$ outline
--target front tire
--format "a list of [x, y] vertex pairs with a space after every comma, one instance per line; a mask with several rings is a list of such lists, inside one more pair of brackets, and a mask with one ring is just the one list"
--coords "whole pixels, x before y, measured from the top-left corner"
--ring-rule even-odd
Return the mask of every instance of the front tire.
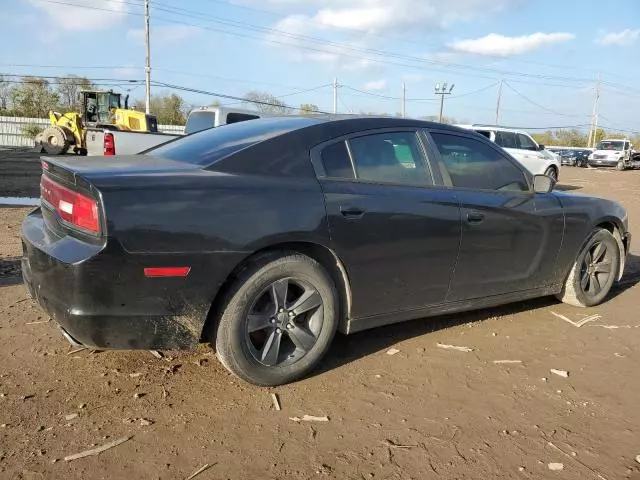
[[620, 171], [624, 171], [626, 168], [625, 164], [623, 160], [619, 160], [617, 164], [616, 165], [616, 170]]
[[593, 231], [583, 246], [566, 280], [561, 293], [557, 295], [558, 299], [565, 303], [580, 307], [590, 307], [600, 304], [608, 294], [618, 274], [620, 262], [620, 250], [615, 238], [610, 232], [604, 229], [599, 228]]
[[557, 183], [558, 179], [558, 174], [556, 168], [552, 167], [548, 167], [544, 173], [544, 175], [545, 175], [551, 178]]
[[309, 373], [319, 362], [327, 352], [336, 332], [339, 315], [339, 303], [335, 285], [323, 267], [313, 259], [295, 252], [275, 252], [256, 257], [240, 274], [228, 293], [225, 305], [214, 340], [218, 357], [223, 365], [236, 376], [252, 384], [262, 386], [276, 386], [294, 381]]

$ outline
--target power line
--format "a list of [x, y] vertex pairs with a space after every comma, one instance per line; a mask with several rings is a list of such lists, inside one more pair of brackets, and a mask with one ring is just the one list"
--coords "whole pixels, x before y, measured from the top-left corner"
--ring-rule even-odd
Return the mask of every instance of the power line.
[[[397, 97], [384, 95], [359, 89], [345, 85], [342, 85], [344, 88], [361, 93], [365, 95], [386, 99], [393, 100], [401, 100], [403, 97]], [[453, 95], [449, 97], [450, 99], [461, 98], [483, 92], [497, 85], [497, 82], [473, 91], [457, 95]], [[406, 101], [409, 102], [433, 102], [438, 100], [433, 98], [407, 98]]]
[[559, 116], [576, 117], [580, 117], [583, 115], [564, 114], [548, 108], [534, 101], [523, 94], [509, 84], [508, 82], [504, 81], [503, 84], [507, 86], [511, 90], [526, 101], [535, 106], [549, 112]]
[[[408, 39], [386, 34], [377, 34], [373, 35], [367, 30], [355, 28], [354, 31], [365, 34], [369, 37], [396, 40], [405, 43], [417, 45], [423, 48], [426, 46], [441, 48], [441, 45], [430, 44], [426, 44], [422, 41]], [[514, 58], [510, 58], [509, 61], [548, 67], [573, 71], [578, 70], [595, 73], [596, 69], [578, 66], [573, 66], [554, 64]], [[275, 18], [284, 19], [288, 16], [271, 11], [248, 6], [223, 0], [208, 0], [208, 2], [222, 4], [231, 7], [256, 12], [274, 17]], [[306, 18], [305, 22], [311, 25], [316, 25], [324, 29], [328, 28], [339, 29], [330, 25], [316, 21], [311, 18]], [[154, 0], [154, 4], [164, 6], [170, 8], [179, 8], [162, 2], [158, 2]], [[505, 58], [498, 56], [488, 56], [502, 61]], [[624, 78], [634, 81], [636, 80], [626, 77], [616, 76], [619, 78]]]
[[[154, 81], [152, 83], [156, 86], [162, 86], [167, 88], [199, 94], [222, 98], [261, 105], [277, 107], [289, 110], [298, 110], [298, 107], [294, 107], [290, 106], [255, 100], [250, 101], [245, 98], [232, 95], [198, 89], [171, 84], [163, 82]], [[311, 113], [332, 114], [329, 112], [318, 110], [312, 110]]]
[[[474, 66], [441, 61], [437, 61], [396, 53], [334, 42], [314, 37], [287, 32], [267, 27], [222, 18], [176, 7], [167, 8], [160, 6], [153, 9], [167, 12], [177, 16], [196, 18], [246, 30], [271, 33], [275, 35], [310, 42], [320, 43], [324, 45], [333, 46], [343, 49], [363, 53], [369, 53], [380, 57], [392, 58], [445, 67], [480, 71], [495, 74], [573, 82], [583, 82], [588, 80], [583, 78], [536, 74]], [[172, 23], [188, 26], [198, 27], [204, 29], [241, 37], [260, 40], [283, 45], [351, 57], [378, 63], [385, 63], [413, 68], [420, 68], [428, 70], [438, 71], [437, 69], [386, 61], [379, 58], [372, 58], [323, 49], [316, 49], [307, 45], [298, 45], [280, 41], [270, 38], [257, 37], [232, 31], [192, 24], [178, 21], [172, 18], [160, 17], [156, 16], [157, 19]], [[142, 15], [134, 12], [126, 12], [64, 2], [57, 0], [39, 0], [45, 2], [113, 12], [121, 14]], [[483, 77], [475, 74], [478, 79]], [[138, 7], [140, 4], [134, 3]]]

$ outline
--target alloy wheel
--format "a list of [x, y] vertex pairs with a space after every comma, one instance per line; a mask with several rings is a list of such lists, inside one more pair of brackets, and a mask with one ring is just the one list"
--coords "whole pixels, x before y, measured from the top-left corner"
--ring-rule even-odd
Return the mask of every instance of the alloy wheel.
[[582, 265], [580, 277], [580, 286], [585, 295], [592, 297], [597, 296], [608, 282], [613, 272], [613, 256], [608, 246], [602, 242], [596, 242], [590, 247], [585, 255]]
[[248, 348], [255, 360], [264, 365], [273, 367], [293, 364], [306, 355], [316, 343], [322, 329], [324, 314], [323, 301], [317, 289], [307, 282], [289, 277], [273, 282], [259, 294], [253, 303], [246, 318], [246, 340]]

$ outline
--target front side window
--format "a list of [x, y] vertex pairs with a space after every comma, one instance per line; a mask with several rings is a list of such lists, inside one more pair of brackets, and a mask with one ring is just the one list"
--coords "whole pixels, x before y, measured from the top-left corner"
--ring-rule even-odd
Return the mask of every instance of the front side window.
[[527, 135], [521, 134], [517, 134], [518, 141], [520, 150], [521, 149], [532, 150], [537, 150], [538, 148], [537, 146], [531, 138]]
[[529, 191], [529, 186], [523, 172], [513, 163], [497, 150], [481, 141], [468, 137], [439, 133], [430, 133], [441, 156], [443, 166], [449, 176], [454, 187], [484, 190], [513, 191]]
[[431, 177], [426, 168], [426, 160], [422, 151], [416, 132], [392, 132], [375, 134], [353, 138], [349, 142], [356, 172], [357, 179], [382, 183], [420, 184], [432, 184]]
[[512, 149], [518, 148], [516, 137], [515, 133], [511, 132], [498, 131], [496, 134], [496, 144], [497, 144], [504, 148], [514, 148]]

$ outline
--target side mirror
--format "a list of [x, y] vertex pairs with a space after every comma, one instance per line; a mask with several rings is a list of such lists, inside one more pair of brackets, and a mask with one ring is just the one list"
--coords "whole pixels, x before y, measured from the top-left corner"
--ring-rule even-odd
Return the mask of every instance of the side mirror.
[[537, 149], [541, 150], [544, 150], [545, 148], [545, 146], [541, 144], [539, 144], [538, 146], [539, 148]]
[[555, 181], [551, 177], [544, 175], [534, 175], [533, 182], [533, 189], [534, 193], [548, 193], [552, 191], [555, 185]]

